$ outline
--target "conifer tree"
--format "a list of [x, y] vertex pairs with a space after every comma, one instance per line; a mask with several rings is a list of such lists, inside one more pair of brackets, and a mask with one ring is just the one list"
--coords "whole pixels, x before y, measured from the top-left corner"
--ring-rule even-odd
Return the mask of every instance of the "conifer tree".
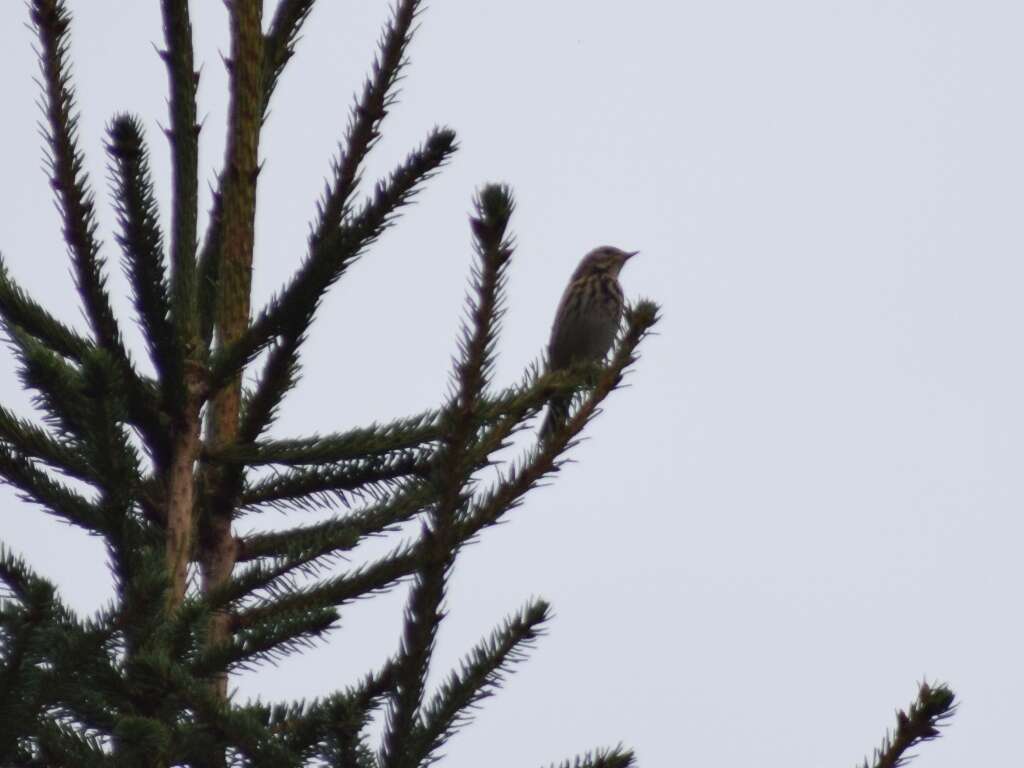
[[[6, 546], [0, 553], [0, 766], [418, 766], [430, 763], [483, 699], [492, 694], [541, 633], [550, 608], [536, 599], [514, 612], [432, 691], [426, 685], [449, 576], [462, 548], [509, 515], [531, 489], [557, 472], [565, 455], [636, 359], [638, 347], [657, 319], [657, 306], [645, 300], [630, 306], [607, 362], [549, 374], [537, 363], [513, 386], [499, 388], [492, 380], [506, 277], [513, 255], [511, 190], [501, 185], [484, 186], [477, 194], [471, 227], [476, 259], [448, 394], [435, 410], [317, 436], [271, 439], [267, 432], [297, 378], [302, 346], [323, 296], [372, 245], [457, 148], [453, 131], [438, 127], [387, 176], [363, 192], [363, 168], [391, 104], [420, 9], [419, 0], [397, 0], [316, 213], [303, 263], [270, 301], [254, 311], [250, 304], [261, 127], [314, 0], [279, 0], [265, 19], [262, 0], [229, 0], [230, 39], [227, 144], [205, 233], [199, 233], [197, 83], [188, 0], [161, 0], [170, 112], [167, 130], [173, 172], [169, 232], [162, 231], [142, 119], [126, 113], [112, 117], [106, 137], [117, 218], [116, 239], [153, 372], [146, 374], [125, 342], [107, 282], [108, 269], [78, 135], [69, 50], [70, 16], [63, 0], [29, 0], [30, 21], [37, 36], [50, 177], [88, 330], [66, 326], [19, 286], [12, 269], [0, 261], [0, 317], [24, 386], [34, 393], [41, 421], [26, 420], [0, 405], [0, 476], [35, 507], [103, 539], [114, 579], [115, 599], [93, 616], [78, 615], [62, 602], [58, 588]], [[401, 584], [409, 585], [403, 630], [386, 664], [326, 697], [300, 702], [235, 701], [227, 696], [229, 674], [293, 654], [333, 630], [345, 605]], [[923, 687], [919, 703], [882, 751], [892, 766], [916, 742], [930, 737], [953, 705], [949, 689]], [[555, 434], [529, 447], [494, 478], [482, 474], [553, 398], [574, 402]], [[271, 508], [300, 512], [310, 505], [335, 510], [330, 518], [267, 532], [240, 536], [236, 523], [245, 515]], [[335, 568], [337, 558], [371, 537], [416, 522], [416, 533], [385, 554], [347, 570]], [[610, 768], [632, 765], [633, 753], [617, 747], [587, 753], [563, 766]], [[377, 713], [385, 715], [380, 743], [370, 743], [367, 726]], [[255, 374], [255, 385], [243, 388], [242, 373]]]

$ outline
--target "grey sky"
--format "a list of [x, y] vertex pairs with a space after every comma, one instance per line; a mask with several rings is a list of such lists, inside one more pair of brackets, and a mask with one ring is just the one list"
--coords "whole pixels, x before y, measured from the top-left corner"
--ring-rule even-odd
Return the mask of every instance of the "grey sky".
[[[616, 394], [564, 473], [459, 560], [436, 661], [443, 672], [482, 635], [534, 593], [552, 600], [557, 616], [534, 654], [448, 750], [451, 765], [534, 766], [620, 740], [636, 749], [643, 765], [851, 766], [876, 744], [922, 678], [949, 680], [964, 702], [945, 739], [922, 750], [921, 766], [1002, 765], [1017, 756], [1022, 662], [1024, 391], [1022, 284], [1024, 6], [1010, 2], [931, 0], [721, 0], [712, 3], [486, 2], [451, 0], [428, 7], [404, 85], [367, 176], [385, 173], [438, 122], [457, 129], [463, 149], [389, 235], [333, 290], [306, 349], [303, 383], [284, 410], [279, 435], [330, 430], [429, 407], [444, 393], [471, 255], [466, 221], [472, 193], [483, 181], [506, 180], [517, 190], [516, 251], [498, 377], [507, 383], [542, 350], [559, 293], [580, 255], [604, 241], [643, 252], [622, 275], [627, 294], [662, 302], [665, 317], [626, 389]], [[302, 257], [307, 224], [387, 10], [380, 0], [321, 0], [276, 97], [263, 145], [254, 306], [264, 301]], [[165, 73], [151, 46], [162, 38], [156, 2], [76, 0], [73, 55], [86, 147], [110, 261], [116, 266], [102, 144], [104, 124], [118, 110], [137, 112], [148, 127], [157, 182], [167, 192]], [[0, 5], [0, 50], [4, 50], [0, 247], [18, 278], [63, 318], [80, 321], [49, 188], [40, 169], [34, 58], [22, 2]], [[301, 659], [238, 681], [239, 694], [277, 698], [319, 694], [346, 684], [393, 649], [400, 620], [401, 592], [350, 609], [335, 640]], [[4, 540], [62, 583], [76, 607], [97, 607], [109, 592], [99, 544], [46, 519], [5, 492]], [[225, 18], [222, 2], [192, 2], [202, 80], [204, 178], [212, 181], [223, 147]], [[0, 379], [0, 399], [29, 409], [11, 372]]]

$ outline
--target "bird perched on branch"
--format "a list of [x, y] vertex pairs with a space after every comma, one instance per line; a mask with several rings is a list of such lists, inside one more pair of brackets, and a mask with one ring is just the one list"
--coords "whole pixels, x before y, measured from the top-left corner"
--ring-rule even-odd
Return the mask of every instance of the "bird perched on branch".
[[[548, 347], [547, 363], [549, 371], [564, 370], [581, 363], [601, 361], [610, 350], [619, 326], [624, 306], [624, 298], [618, 277], [623, 265], [638, 252], [625, 251], [611, 246], [601, 246], [590, 251], [579, 264], [561, 298], [553, 324]], [[541, 438], [545, 440], [566, 422], [571, 400], [570, 396], [559, 396], [550, 402], [547, 416], [541, 428]]]

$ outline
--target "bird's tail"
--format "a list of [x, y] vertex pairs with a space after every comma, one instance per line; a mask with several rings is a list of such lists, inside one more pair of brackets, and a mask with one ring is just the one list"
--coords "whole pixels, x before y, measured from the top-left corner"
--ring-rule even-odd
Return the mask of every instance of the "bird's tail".
[[549, 403], [547, 414], [540, 431], [540, 440], [546, 441], [565, 424], [568, 418], [571, 401], [571, 397], [561, 397], [552, 399]]

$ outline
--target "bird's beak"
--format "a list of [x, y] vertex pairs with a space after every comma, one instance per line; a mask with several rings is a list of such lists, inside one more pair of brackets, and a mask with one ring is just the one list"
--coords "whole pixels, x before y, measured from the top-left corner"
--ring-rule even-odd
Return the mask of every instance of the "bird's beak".
[[627, 261], [635, 256], [640, 252], [638, 251], [634, 251], [632, 252], [626, 252], [624, 261]]

